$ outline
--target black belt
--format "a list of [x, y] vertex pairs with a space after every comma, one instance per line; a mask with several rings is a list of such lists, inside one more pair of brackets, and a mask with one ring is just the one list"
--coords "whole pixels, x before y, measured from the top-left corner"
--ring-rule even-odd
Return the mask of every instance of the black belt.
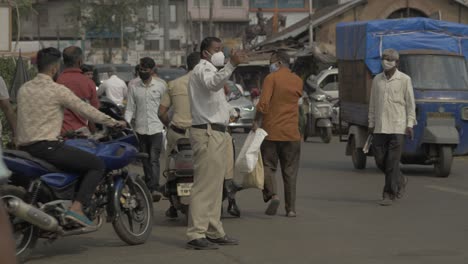
[[171, 129], [177, 133], [181, 134], [185, 134], [186, 133], [186, 129], [179, 128], [171, 124], [170, 127]]
[[[227, 131], [227, 127], [223, 125], [219, 124], [210, 124], [212, 130], [218, 131], [224, 133]], [[208, 129], [208, 124], [204, 124], [200, 125], [192, 125], [193, 128], [204, 129]]]

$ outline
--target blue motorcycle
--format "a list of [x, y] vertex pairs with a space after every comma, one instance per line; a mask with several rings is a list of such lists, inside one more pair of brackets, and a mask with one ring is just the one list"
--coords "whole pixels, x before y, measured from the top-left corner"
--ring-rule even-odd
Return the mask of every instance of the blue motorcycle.
[[70, 206], [75, 193], [80, 183], [80, 177], [76, 174], [61, 171], [54, 166], [23, 151], [11, 150], [4, 150], [4, 160], [8, 168], [13, 172], [8, 185], [0, 187], [0, 195], [10, 215], [16, 242], [17, 255], [20, 260], [24, 260], [32, 250], [39, 238], [54, 240], [61, 237], [84, 234], [96, 231], [106, 222], [112, 222], [115, 231], [121, 240], [130, 245], [144, 244], [152, 232], [153, 212], [152, 199], [150, 193], [142, 179], [136, 175], [130, 174], [126, 167], [136, 159], [147, 158], [147, 154], [141, 153], [132, 145], [121, 141], [100, 142], [88, 139], [69, 139], [64, 144], [92, 153], [104, 161], [106, 168], [105, 176], [95, 192], [91, 203], [86, 207], [85, 212], [89, 218], [94, 221], [97, 227], [83, 227], [65, 218], [65, 213]]

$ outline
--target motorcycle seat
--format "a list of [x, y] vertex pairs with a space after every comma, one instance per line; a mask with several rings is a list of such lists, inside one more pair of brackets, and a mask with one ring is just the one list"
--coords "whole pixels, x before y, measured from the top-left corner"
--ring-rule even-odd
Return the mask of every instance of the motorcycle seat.
[[38, 158], [34, 157], [30, 154], [29, 153], [24, 151], [14, 150], [4, 149], [3, 151], [4, 155], [9, 156], [13, 156], [19, 158], [20, 158], [34, 162], [38, 164], [48, 171], [53, 173], [62, 172], [62, 171], [53, 165], [45, 161]]

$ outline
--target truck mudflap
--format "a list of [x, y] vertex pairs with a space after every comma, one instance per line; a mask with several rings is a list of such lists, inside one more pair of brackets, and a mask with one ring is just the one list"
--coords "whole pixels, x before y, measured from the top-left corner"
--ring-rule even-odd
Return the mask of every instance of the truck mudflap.
[[460, 143], [460, 139], [459, 134], [455, 126], [455, 121], [454, 117], [450, 117], [438, 118], [428, 117], [424, 131], [423, 136], [421, 143], [430, 144], [458, 145]]

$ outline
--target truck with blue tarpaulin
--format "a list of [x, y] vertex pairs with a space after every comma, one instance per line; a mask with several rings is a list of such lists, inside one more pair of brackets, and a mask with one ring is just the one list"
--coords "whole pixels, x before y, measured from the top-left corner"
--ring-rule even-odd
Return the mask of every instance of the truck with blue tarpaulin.
[[351, 156], [355, 168], [363, 170], [366, 166], [366, 159], [372, 152], [365, 154], [363, 150], [368, 134], [368, 107], [373, 77], [382, 71], [382, 52], [391, 47], [400, 53], [399, 70], [411, 77], [415, 95], [417, 124], [414, 128], [415, 136], [413, 140], [406, 140], [401, 162], [405, 164], [414, 164], [433, 165], [435, 174], [440, 177], [448, 177], [454, 155], [468, 155], [468, 72], [467, 68], [468, 54], [468, 25], [423, 18], [409, 18], [407, 19], [396, 19], [339, 23], [336, 28], [336, 50], [339, 73], [340, 119], [350, 125], [347, 140], [346, 154]]

